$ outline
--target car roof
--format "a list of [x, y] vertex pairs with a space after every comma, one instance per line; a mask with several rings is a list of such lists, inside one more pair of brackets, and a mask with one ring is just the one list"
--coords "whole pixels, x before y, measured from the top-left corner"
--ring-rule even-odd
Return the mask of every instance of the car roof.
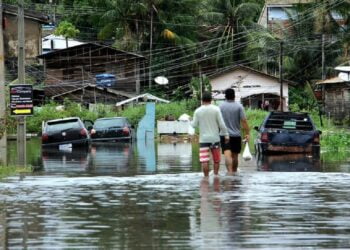
[[107, 117], [105, 118], [100, 118], [96, 119], [96, 121], [100, 120], [104, 120], [119, 119], [128, 119], [125, 117]]
[[96, 74], [95, 77], [115, 77], [115, 75], [113, 74], [104, 73], [100, 74]]
[[46, 123], [51, 122], [55, 122], [69, 120], [77, 119], [80, 120], [80, 118], [78, 117], [66, 117], [68, 118], [63, 118], [50, 120], [46, 121]]

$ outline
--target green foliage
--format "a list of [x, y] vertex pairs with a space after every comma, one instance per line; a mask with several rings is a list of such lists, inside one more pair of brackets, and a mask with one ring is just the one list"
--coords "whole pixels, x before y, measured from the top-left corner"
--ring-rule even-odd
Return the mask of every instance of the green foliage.
[[76, 37], [79, 33], [80, 31], [71, 23], [67, 21], [62, 21], [57, 28], [54, 33], [56, 35], [61, 35], [67, 38], [72, 38]]
[[339, 129], [335, 131], [333, 130], [327, 130], [323, 131], [323, 133], [321, 137], [321, 146], [325, 149], [333, 151], [338, 151], [349, 150], [350, 146], [350, 132], [340, 129]]
[[291, 111], [295, 112], [308, 111], [317, 112], [319, 108], [311, 87], [309, 84], [307, 84], [304, 86], [293, 87], [289, 88], [289, 101], [290, 105], [289, 107]]
[[32, 167], [26, 167], [8, 166], [4, 166], [0, 165], [0, 179], [13, 175], [15, 175], [19, 173], [28, 173], [32, 171]]
[[[200, 93], [206, 91], [211, 91], [212, 87], [210, 83], [209, 78], [205, 76], [202, 76], [202, 83], [201, 82], [201, 79], [197, 77], [192, 77], [190, 84], [193, 94], [192, 94], [195, 99], [199, 100], [201, 99]], [[201, 84], [202, 84], [202, 90], [201, 89]]]

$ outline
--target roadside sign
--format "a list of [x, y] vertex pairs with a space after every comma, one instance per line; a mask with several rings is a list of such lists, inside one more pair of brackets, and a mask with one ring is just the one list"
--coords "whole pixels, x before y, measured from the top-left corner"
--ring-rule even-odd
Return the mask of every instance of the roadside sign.
[[22, 84], [24, 85], [10, 85], [10, 105], [11, 115], [16, 116], [24, 116], [33, 115], [33, 90], [32, 85], [26, 85]]

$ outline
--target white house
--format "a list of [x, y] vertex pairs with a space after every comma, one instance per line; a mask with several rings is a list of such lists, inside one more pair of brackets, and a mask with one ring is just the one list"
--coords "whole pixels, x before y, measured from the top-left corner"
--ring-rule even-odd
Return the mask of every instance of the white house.
[[[279, 78], [264, 73], [245, 66], [235, 66], [209, 76], [209, 78], [211, 85], [214, 99], [219, 100], [224, 100], [225, 98], [224, 91], [229, 88], [234, 89], [236, 94], [236, 100], [242, 103], [246, 107], [257, 108], [261, 108], [263, 103], [269, 102], [269, 110], [280, 110], [280, 100], [281, 86]], [[291, 81], [283, 80], [283, 109], [284, 111], [288, 110], [288, 90], [289, 85], [297, 85]]]
[[[62, 36], [56, 36], [52, 34], [42, 38], [42, 54], [43, 54], [57, 50], [63, 49], [67, 48], [66, 39]], [[73, 39], [68, 39], [68, 47], [72, 47], [83, 44], [84, 43]]]

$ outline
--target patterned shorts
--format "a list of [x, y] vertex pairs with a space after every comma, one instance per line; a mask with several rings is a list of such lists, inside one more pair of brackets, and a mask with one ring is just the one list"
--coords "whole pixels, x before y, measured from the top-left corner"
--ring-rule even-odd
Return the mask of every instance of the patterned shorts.
[[199, 159], [201, 163], [205, 163], [210, 161], [210, 151], [212, 154], [213, 162], [215, 163], [219, 163], [220, 161], [221, 154], [220, 149], [220, 143], [218, 142], [216, 143], [200, 143], [199, 158]]

